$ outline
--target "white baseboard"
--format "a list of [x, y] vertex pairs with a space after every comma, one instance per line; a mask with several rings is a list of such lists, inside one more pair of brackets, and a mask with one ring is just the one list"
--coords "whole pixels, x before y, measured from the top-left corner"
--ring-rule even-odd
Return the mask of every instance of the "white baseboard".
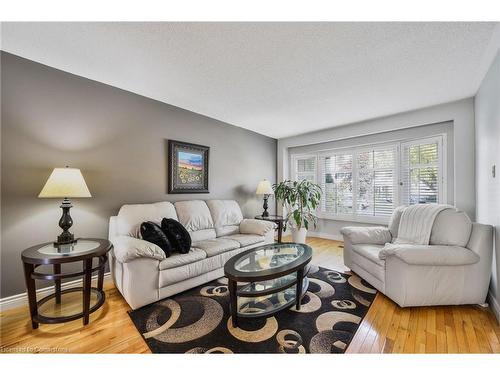
[[318, 237], [320, 238], [334, 240], [339, 241], [343, 241], [343, 239], [342, 235], [336, 235], [328, 233], [321, 232], [317, 232], [309, 231], [307, 234], [308, 236], [313, 237]]
[[498, 301], [496, 300], [491, 291], [492, 290], [489, 290], [487, 299], [491, 308], [491, 309], [496, 317], [497, 321], [500, 323], [500, 305]]
[[[7, 297], [0, 299], [0, 312], [1, 312], [28, 304], [28, 300], [27, 293], [25, 292], [23, 293]], [[43, 288], [37, 289], [37, 300], [54, 293], [54, 286], [50, 286]], [[69, 281], [61, 284], [61, 289], [63, 290], [75, 287], [82, 286], [82, 279], [76, 279], [78, 280]], [[110, 279], [112, 273], [108, 272], [104, 274], [104, 280]], [[93, 275], [92, 279], [95, 280], [97, 279], [97, 275]]]

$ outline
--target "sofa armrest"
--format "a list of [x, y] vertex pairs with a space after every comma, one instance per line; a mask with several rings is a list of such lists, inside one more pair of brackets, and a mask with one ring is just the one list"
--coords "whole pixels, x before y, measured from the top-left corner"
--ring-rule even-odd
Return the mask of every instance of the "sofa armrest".
[[475, 252], [466, 248], [458, 246], [438, 245], [425, 245], [403, 244], [386, 244], [384, 248], [379, 253], [379, 258], [383, 260], [392, 257], [397, 257], [406, 264], [428, 266], [463, 266], [477, 263], [480, 258]]
[[343, 227], [340, 231], [346, 240], [346, 238], [353, 244], [375, 244], [382, 245], [391, 242], [392, 238], [390, 231], [387, 227]]
[[122, 263], [126, 263], [138, 258], [148, 258], [155, 259], [160, 261], [167, 258], [164, 251], [158, 246], [150, 242], [129, 236], [117, 236], [112, 239], [113, 247], [113, 254], [118, 261]]
[[243, 219], [240, 224], [240, 233], [245, 234], [254, 234], [264, 236], [270, 231], [274, 231], [277, 226], [274, 222], [267, 221], [263, 220], [251, 219]]

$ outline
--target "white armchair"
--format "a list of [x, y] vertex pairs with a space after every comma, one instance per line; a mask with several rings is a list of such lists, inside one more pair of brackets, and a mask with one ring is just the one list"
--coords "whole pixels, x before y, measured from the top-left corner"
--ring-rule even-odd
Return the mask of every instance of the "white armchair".
[[462, 304], [482, 304], [486, 299], [491, 273], [493, 242], [493, 231], [491, 226], [471, 222], [466, 213], [453, 209], [446, 209], [438, 214], [433, 224], [429, 245], [415, 245], [391, 243], [397, 236], [401, 212], [396, 210], [388, 227], [346, 227], [341, 230], [344, 238], [344, 262], [351, 270], [401, 306], [457, 305]]

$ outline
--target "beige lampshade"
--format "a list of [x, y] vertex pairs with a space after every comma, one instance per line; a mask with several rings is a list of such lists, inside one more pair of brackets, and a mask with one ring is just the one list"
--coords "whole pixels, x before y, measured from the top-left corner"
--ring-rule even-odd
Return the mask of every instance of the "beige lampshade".
[[274, 193], [271, 184], [268, 180], [263, 180], [259, 182], [256, 192], [257, 195], [273, 195]]
[[38, 198], [77, 198], [92, 197], [80, 170], [76, 168], [67, 168], [55, 168], [52, 172], [39, 195]]

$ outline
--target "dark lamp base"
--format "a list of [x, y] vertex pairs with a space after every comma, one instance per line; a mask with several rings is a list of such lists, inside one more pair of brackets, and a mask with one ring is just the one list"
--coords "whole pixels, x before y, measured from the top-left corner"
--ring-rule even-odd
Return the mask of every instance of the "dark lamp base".
[[69, 232], [63, 232], [62, 234], [57, 237], [57, 241], [55, 242], [54, 243], [55, 246], [71, 244], [77, 242], [77, 240], [75, 239], [73, 234]]
[[268, 200], [269, 196], [270, 195], [266, 194], [264, 196], [264, 201], [263, 208], [264, 210], [261, 216], [264, 217], [268, 217], [269, 215], [268, 210], [267, 212], [268, 206]]
[[65, 198], [60, 206], [63, 212], [61, 218], [59, 222], [59, 226], [63, 229], [63, 232], [57, 237], [57, 241], [54, 242], [54, 246], [70, 244], [76, 242], [73, 234], [69, 230], [73, 223], [73, 221], [70, 215], [70, 209], [72, 205], [69, 199]]

